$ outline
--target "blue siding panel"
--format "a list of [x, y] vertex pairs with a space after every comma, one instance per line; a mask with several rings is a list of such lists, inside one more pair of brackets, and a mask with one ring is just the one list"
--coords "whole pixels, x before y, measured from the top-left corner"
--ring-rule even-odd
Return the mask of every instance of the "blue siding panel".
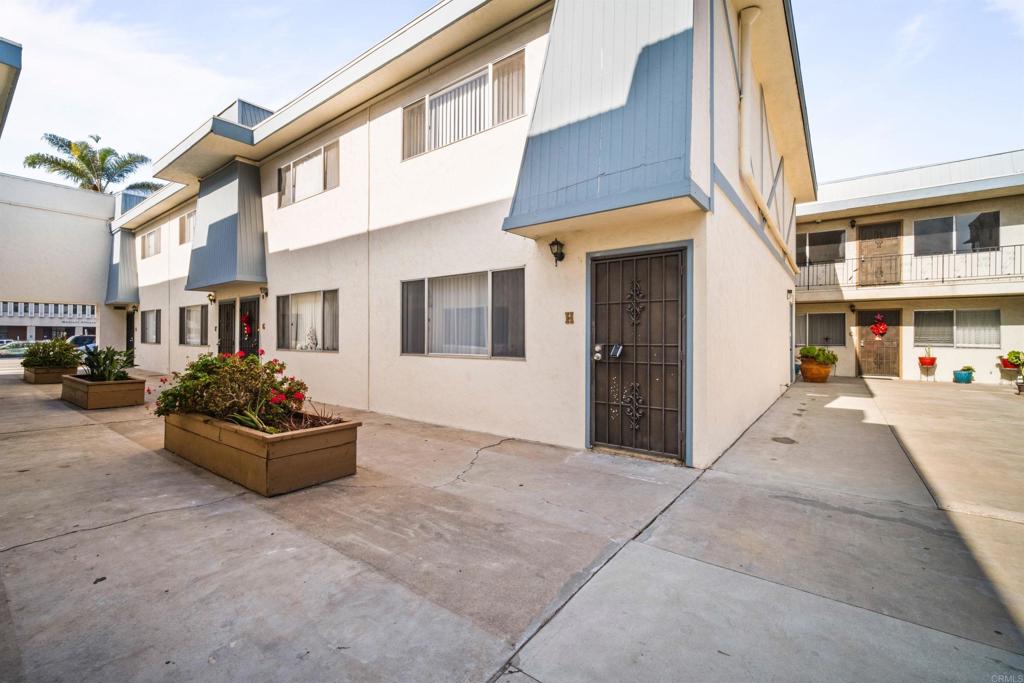
[[219, 286], [235, 283], [266, 283], [266, 271], [259, 171], [256, 167], [236, 161], [200, 182], [196, 225], [186, 286], [187, 290], [207, 291]]
[[693, 15], [692, 0], [637, 0], [626, 3], [615, 0], [557, 0], [540, 88], [506, 229], [515, 228], [632, 205], [639, 197], [681, 197], [690, 193], [689, 169], [690, 97], [693, 60], [692, 33]]
[[135, 246], [135, 233], [116, 229], [112, 235], [111, 248], [111, 257], [109, 267], [105, 303], [109, 305], [127, 305], [139, 303], [138, 279]]

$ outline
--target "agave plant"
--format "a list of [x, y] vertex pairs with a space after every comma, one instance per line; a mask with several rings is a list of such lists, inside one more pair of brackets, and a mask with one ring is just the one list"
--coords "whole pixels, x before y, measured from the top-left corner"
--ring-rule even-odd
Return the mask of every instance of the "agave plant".
[[[97, 135], [90, 135], [87, 141], [74, 141], [48, 132], [41, 138], [56, 150], [59, 154], [37, 153], [26, 155], [24, 165], [29, 168], [42, 169], [77, 183], [79, 188], [105, 193], [109, 186], [124, 181], [142, 166], [150, 162], [149, 157], [134, 153], [121, 154], [109, 147], [98, 147], [101, 138]], [[146, 181], [131, 184], [123, 189], [149, 194], [163, 186], [159, 183]]]
[[88, 376], [95, 381], [111, 381], [124, 380], [129, 378], [127, 370], [135, 366], [134, 359], [134, 350], [120, 351], [110, 346], [103, 348], [95, 348], [86, 351], [83, 363], [87, 369]]

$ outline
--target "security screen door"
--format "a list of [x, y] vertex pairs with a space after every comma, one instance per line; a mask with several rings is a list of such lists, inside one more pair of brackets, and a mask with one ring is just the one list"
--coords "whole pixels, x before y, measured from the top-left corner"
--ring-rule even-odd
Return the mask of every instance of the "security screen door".
[[[901, 310], [858, 309], [857, 314], [858, 335], [857, 358], [860, 374], [866, 376], [879, 376], [898, 377], [900, 373]], [[876, 335], [871, 329], [877, 322], [885, 322], [886, 330], [883, 335]], [[881, 316], [880, 321], [876, 316]]]
[[235, 311], [236, 309], [234, 301], [220, 303], [218, 307], [218, 353], [235, 353]]
[[685, 364], [685, 262], [682, 250], [596, 259], [591, 263], [591, 311], [590, 351], [591, 355], [591, 441], [595, 444], [681, 458], [683, 453], [684, 380]]

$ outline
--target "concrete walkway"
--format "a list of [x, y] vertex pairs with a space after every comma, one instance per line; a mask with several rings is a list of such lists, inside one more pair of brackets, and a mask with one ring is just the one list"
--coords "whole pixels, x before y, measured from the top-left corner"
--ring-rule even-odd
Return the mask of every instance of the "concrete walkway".
[[[938, 509], [928, 488], [950, 501], [988, 501], [987, 508], [1014, 511], [1021, 505], [1024, 488], [1010, 490], [1024, 468], [1024, 453], [1007, 424], [1022, 422], [1024, 402], [1006, 389], [949, 387], [846, 380], [821, 385], [797, 384], [635, 542], [628, 543], [515, 657], [504, 681], [558, 683], [573, 681], [873, 681], [894, 680], [967, 681], [1016, 680], [1024, 671], [1024, 641], [1017, 625], [1024, 622], [1024, 525], [992, 515], [967, 514], [968, 505]], [[944, 416], [941, 435], [917, 431], [932, 410]], [[911, 442], [913, 462], [901, 448], [894, 431]], [[951, 454], [961, 451], [974, 455], [954, 469]], [[923, 483], [914, 466], [934, 477]]]
[[[644, 460], [568, 450], [352, 411], [363, 423], [357, 476], [274, 499], [263, 499], [161, 451], [163, 422], [143, 408], [82, 412], [59, 401], [57, 387], [32, 387], [0, 372], [0, 681], [488, 681], [512, 683], [577, 681], [776, 680], [782, 681], [979, 680], [1024, 672], [1024, 568], [1024, 527], [1014, 519], [1022, 494], [1000, 484], [1021, 472], [1023, 454], [977, 433], [1020, 420], [1024, 399], [974, 387], [980, 397], [937, 387], [847, 381], [795, 386], [710, 470], [702, 472]], [[906, 402], [919, 401], [949, 417], [940, 447], [912, 428], [920, 419]], [[981, 473], [950, 468], [957, 441], [975, 449], [973, 463], [1006, 470]], [[985, 401], [976, 412], [960, 404]]]

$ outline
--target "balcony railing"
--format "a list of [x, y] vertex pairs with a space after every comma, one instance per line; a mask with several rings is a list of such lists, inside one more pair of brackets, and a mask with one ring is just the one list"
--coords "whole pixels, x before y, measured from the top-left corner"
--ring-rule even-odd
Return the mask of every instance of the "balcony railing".
[[911, 254], [872, 256], [801, 266], [796, 286], [803, 289], [853, 287], [871, 287], [914, 283], [947, 284], [960, 282], [1024, 278], [1024, 245], [1017, 244], [967, 253], [953, 253], [919, 256]]

